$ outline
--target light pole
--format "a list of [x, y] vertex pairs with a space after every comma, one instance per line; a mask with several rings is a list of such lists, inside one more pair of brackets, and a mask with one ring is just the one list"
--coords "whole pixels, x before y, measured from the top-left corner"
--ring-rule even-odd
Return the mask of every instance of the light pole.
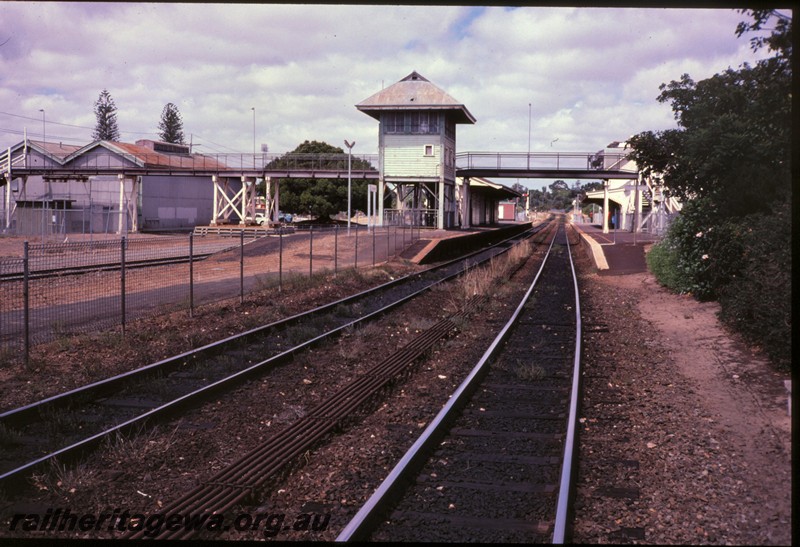
[[529, 114], [528, 147], [528, 159], [527, 161], [528, 169], [530, 169], [530, 159], [531, 137], [531, 103], [529, 103]]
[[43, 143], [46, 142], [46, 138], [45, 119], [45, 110], [43, 109], [39, 109], [40, 112], [42, 112], [42, 116], [43, 136]]
[[356, 143], [355, 144], [355, 140], [351, 145], [345, 138], [344, 143], [348, 148], [348, 207], [347, 220], [348, 236], [350, 235], [351, 219], [351, 165], [352, 149]]
[[255, 125], [256, 121], [255, 116], [255, 107], [250, 107], [253, 112], [253, 158], [254, 166], [255, 168], [255, 163], [256, 147], [255, 143], [256, 139], [256, 134]]

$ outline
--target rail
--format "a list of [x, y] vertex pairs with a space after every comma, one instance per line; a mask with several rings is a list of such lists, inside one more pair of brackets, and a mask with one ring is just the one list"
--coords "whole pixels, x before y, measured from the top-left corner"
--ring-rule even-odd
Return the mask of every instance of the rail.
[[[336, 539], [337, 542], [366, 540], [379, 521], [384, 519], [388, 507], [393, 503], [393, 499], [412, 481], [411, 477], [439, 444], [456, 415], [464, 408], [486, 374], [486, 370], [500, 352], [523, 311], [526, 307], [543, 271], [554, 242], [554, 237], [535, 277], [511, 317], [467, 377], [459, 386], [441, 410], [354, 517], [344, 528]], [[567, 246], [575, 296], [577, 322], [572, 385], [567, 435], [565, 439], [560, 484], [552, 539], [553, 543], [563, 543], [566, 535], [569, 504], [573, 483], [572, 474], [580, 379], [580, 344], [581, 330], [578, 286], [568, 238]]]

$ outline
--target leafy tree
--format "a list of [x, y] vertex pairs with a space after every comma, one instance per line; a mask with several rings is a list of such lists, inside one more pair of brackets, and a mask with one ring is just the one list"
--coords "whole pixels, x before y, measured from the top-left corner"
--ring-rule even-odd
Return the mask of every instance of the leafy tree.
[[673, 223], [664, 241], [653, 247], [659, 262], [674, 271], [654, 271], [660, 280], [668, 278], [699, 298], [719, 300], [723, 320], [757, 343], [764, 345], [778, 363], [791, 363], [791, 216], [788, 211], [791, 198], [791, 128], [792, 120], [791, 19], [773, 10], [750, 10], [754, 22], [739, 23], [736, 34], [764, 29], [768, 19], [778, 19], [770, 36], [751, 39], [754, 50], [766, 46], [777, 54], [752, 66], [746, 64], [695, 83], [686, 73], [680, 80], [661, 85], [658, 102], [670, 102], [679, 128], [660, 132], [645, 131], [629, 140], [633, 148], [631, 155], [645, 175], [661, 177], [671, 193], [685, 202], [680, 218]]
[[[321, 221], [327, 220], [330, 216], [347, 210], [347, 179], [297, 178], [281, 178], [280, 206], [282, 211], [294, 214], [309, 214]], [[341, 170], [347, 168], [348, 154], [341, 148], [322, 142], [306, 140], [294, 150], [274, 160], [267, 165], [267, 169], [273, 169], [305, 167], [318, 170], [331, 169]], [[351, 208], [353, 213], [359, 209], [366, 209], [368, 180], [351, 178]], [[376, 170], [369, 162], [352, 156], [351, 167], [352, 171]]]
[[550, 193], [551, 191], [550, 206], [551, 209], [560, 210], [566, 210], [572, 207], [573, 193], [566, 182], [562, 180], [557, 180], [549, 185]]
[[106, 88], [100, 94], [97, 101], [94, 104], [96, 120], [96, 125], [92, 137], [95, 140], [99, 140], [118, 141], [120, 137], [120, 132], [118, 128], [116, 114], [117, 108], [113, 99]]
[[[778, 57], [759, 62], [754, 68], [746, 64], [737, 71], [731, 69], [696, 83], [685, 73], [680, 80], [660, 85], [659, 102], [670, 102], [680, 129], [654, 133], [649, 131], [638, 134], [630, 140], [633, 149], [631, 156], [646, 175], [659, 173], [672, 193], [684, 201], [698, 197], [709, 197], [723, 216], [740, 216], [753, 211], [769, 212], [775, 200], [788, 199], [791, 183], [790, 171], [791, 139], [791, 66]], [[756, 27], [761, 28], [763, 15], [756, 14]], [[791, 19], [784, 27], [786, 35], [791, 35]], [[776, 37], [770, 43], [781, 44], [783, 40]]]
[[159, 136], [163, 142], [181, 144], [185, 144], [185, 138], [183, 130], [183, 122], [177, 106], [170, 102], [164, 106], [161, 116], [161, 120], [159, 124], [160, 131]]
[[750, 39], [751, 47], [755, 52], [765, 46], [770, 50], [777, 53], [775, 58], [778, 62], [790, 64], [792, 54], [792, 38], [791, 34], [792, 19], [774, 9], [758, 9], [754, 10], [740, 9], [739, 13], [746, 13], [750, 11], [754, 20], [751, 24], [745, 21], [738, 24], [735, 34], [740, 38], [745, 32], [760, 31], [769, 19], [773, 17], [778, 20], [769, 37], [757, 36]]

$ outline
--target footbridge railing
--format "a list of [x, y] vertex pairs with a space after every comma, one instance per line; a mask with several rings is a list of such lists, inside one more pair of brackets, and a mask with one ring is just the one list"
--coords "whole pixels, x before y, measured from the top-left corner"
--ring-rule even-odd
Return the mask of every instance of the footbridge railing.
[[66, 158], [55, 165], [51, 163], [25, 164], [23, 155], [12, 157], [9, 150], [0, 155], [0, 175], [6, 176], [12, 165], [22, 159], [21, 165], [13, 170], [25, 175], [38, 175], [67, 177], [71, 175], [135, 174], [164, 174], [197, 175], [218, 174], [222, 175], [275, 176], [294, 176], [305, 173], [332, 173], [346, 176], [349, 165], [355, 179], [379, 168], [379, 155], [351, 155], [340, 153], [303, 154], [253, 154], [237, 153], [215, 154], [171, 154], [111, 151], [104, 153], [78, 156], [74, 158]]
[[512, 177], [535, 176], [564, 176], [610, 178], [638, 178], [638, 172], [634, 167], [628, 168], [629, 162], [626, 154], [608, 153], [564, 153], [560, 152], [546, 153], [490, 152], [464, 152], [456, 155], [456, 168], [461, 176], [507, 176]]

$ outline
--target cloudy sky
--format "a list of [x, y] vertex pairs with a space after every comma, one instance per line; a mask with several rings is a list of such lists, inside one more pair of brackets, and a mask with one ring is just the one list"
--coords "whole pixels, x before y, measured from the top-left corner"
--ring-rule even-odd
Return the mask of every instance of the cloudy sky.
[[730, 9], [613, 8], [335, 5], [0, 2], [0, 147], [21, 142], [25, 128], [30, 138], [41, 139], [44, 113], [46, 139], [81, 145], [89, 143], [95, 123], [94, 104], [102, 89], [108, 89], [117, 106], [122, 142], [156, 137], [163, 107], [172, 101], [182, 114], [186, 136], [204, 153], [252, 152], [267, 143], [270, 152], [288, 152], [305, 140], [319, 140], [344, 148], [343, 140], [357, 141], [352, 153], [377, 154], [377, 122], [353, 106], [415, 70], [468, 107], [478, 123], [458, 126], [458, 151], [526, 152], [530, 133], [531, 151], [592, 152], [644, 130], [658, 130], [676, 126], [669, 104], [658, 104], [659, 85], [688, 73], [695, 81], [768, 55], [750, 52], [749, 37], [735, 37], [736, 24], [749, 17]]

